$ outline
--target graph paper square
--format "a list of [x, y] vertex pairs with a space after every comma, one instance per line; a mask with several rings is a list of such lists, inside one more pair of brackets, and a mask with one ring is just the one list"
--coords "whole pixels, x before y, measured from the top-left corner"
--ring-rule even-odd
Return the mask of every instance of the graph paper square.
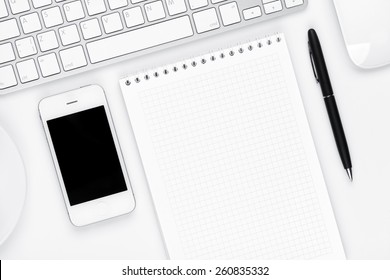
[[[227, 55], [223, 58], [216, 52], [217, 60], [193, 66], [191, 61], [176, 63], [189, 65], [187, 69], [149, 80], [127, 86], [121, 81], [122, 89], [169, 254], [170, 258], [191, 259], [290, 259], [343, 258], [343, 251], [305, 116], [297, 84], [283, 35], [266, 39], [274, 44], [251, 50], [247, 46], [257, 46], [256, 41], [240, 47], [245, 52], [230, 56], [228, 50], [221, 51]], [[173, 69], [171, 64], [165, 68]], [[201, 61], [201, 57], [193, 61]]]

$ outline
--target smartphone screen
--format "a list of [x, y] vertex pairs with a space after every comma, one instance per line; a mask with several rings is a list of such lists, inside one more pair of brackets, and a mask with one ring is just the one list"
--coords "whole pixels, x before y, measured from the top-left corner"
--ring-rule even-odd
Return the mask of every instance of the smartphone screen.
[[118, 193], [127, 190], [126, 184], [116, 148], [104, 106], [94, 108], [64, 116], [47, 121], [48, 127], [62, 176], [69, 200], [71, 206]]

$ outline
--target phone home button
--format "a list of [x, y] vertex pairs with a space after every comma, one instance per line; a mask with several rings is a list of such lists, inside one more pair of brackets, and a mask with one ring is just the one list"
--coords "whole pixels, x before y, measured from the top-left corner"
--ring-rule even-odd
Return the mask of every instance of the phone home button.
[[97, 202], [97, 213], [99, 213], [99, 215], [103, 215], [107, 214], [109, 209], [108, 210], [108, 206], [107, 204], [103, 202], [99, 202], [98, 204]]

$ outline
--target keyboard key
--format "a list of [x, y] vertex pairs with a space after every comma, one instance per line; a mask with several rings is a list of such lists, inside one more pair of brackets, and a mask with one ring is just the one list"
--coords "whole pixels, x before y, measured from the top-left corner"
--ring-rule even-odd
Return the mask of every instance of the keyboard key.
[[50, 54], [42, 56], [39, 57], [38, 60], [39, 67], [41, 71], [43, 77], [46, 77], [54, 75], [60, 73], [60, 68], [55, 54], [54, 53], [50, 53]]
[[46, 28], [48, 28], [63, 24], [63, 21], [60, 9], [59, 7], [52, 7], [54, 8], [47, 9], [42, 11], [42, 15]]
[[123, 29], [122, 21], [121, 21], [119, 13], [115, 13], [105, 16], [102, 17], [103, 26], [106, 33], [109, 34]]
[[124, 7], [128, 5], [128, 1], [126, 0], [108, 0], [109, 6], [111, 10], [112, 10], [119, 8]]
[[193, 17], [195, 24], [196, 29], [198, 33], [201, 33], [216, 29], [218, 29], [220, 26], [217, 14], [215, 8], [211, 8], [206, 10], [199, 12], [193, 14]]
[[131, 0], [131, 3], [134, 4], [135, 4], [146, 1], [147, 0]]
[[20, 57], [23, 58], [28, 56], [33, 55], [37, 53], [37, 49], [34, 40], [34, 38], [30, 36], [16, 41], [15, 43], [17, 51]]
[[96, 19], [97, 18], [93, 19], [83, 22], [80, 23], [81, 28], [84, 39], [86, 40], [97, 37], [102, 35], [98, 20]]
[[145, 23], [144, 17], [143, 16], [142, 11], [140, 7], [137, 7], [129, 9], [123, 11], [124, 16], [126, 24], [127, 27], [129, 28]]
[[58, 48], [59, 46], [55, 32], [56, 31], [47, 31], [49, 32], [42, 33], [37, 36], [38, 43], [42, 52]]
[[192, 9], [196, 9], [207, 6], [208, 4], [208, 0], [189, 0], [190, 8]]
[[102, 13], [106, 11], [107, 10], [105, 5], [104, 0], [86, 0], [85, 2], [87, 9], [87, 11], [90, 16]]
[[199, 33], [201, 33], [220, 28], [218, 17], [215, 8], [213, 8], [198, 12], [193, 14], [196, 30]]
[[74, 25], [72, 25], [62, 28], [59, 29], [60, 38], [63, 45], [66, 46], [75, 43], [80, 42], [80, 38], [79, 33], [77, 29], [76, 25], [72, 24]]
[[266, 14], [269, 14], [281, 11], [282, 9], [282, 4], [280, 0], [279, 1], [275, 1], [270, 3], [264, 4], [264, 9]]
[[16, 19], [11, 19], [6, 21], [0, 22], [0, 41], [1, 41], [13, 38], [19, 36], [20, 34]]
[[39, 18], [38, 13], [33, 13], [31, 14], [25, 15], [20, 17], [20, 19], [23, 31], [26, 34], [32, 33], [42, 29], [41, 23]]
[[10, 1], [9, 2], [12, 14], [17, 14], [30, 10], [30, 5], [28, 0], [12, 0]]
[[[62, 64], [65, 71], [71, 71], [71, 70], [86, 66], [88, 64], [87, 63], [82, 46], [77, 46], [72, 48], [64, 50], [63, 50], [59, 52]], [[100, 51], [104, 52], [108, 51], [106, 49], [101, 49]]]
[[26, 83], [31, 81], [36, 80], [39, 78], [38, 72], [33, 59], [29, 59], [29, 60], [17, 63], [16, 66], [19, 76], [20, 80], [22, 83]]
[[[188, 16], [184, 16], [175, 19], [159, 23], [135, 30], [130, 31], [114, 36], [89, 43], [87, 43], [87, 48], [91, 62], [96, 63], [113, 58], [139, 51], [166, 43], [193, 36], [193, 32], [190, 20]], [[160, 34], [164, 36], [156, 36], [156, 34]]]
[[66, 20], [69, 22], [77, 20], [85, 17], [84, 11], [82, 5], [80, 1], [75, 1], [73, 2], [67, 3], [63, 6], [65, 14]]
[[187, 11], [187, 8], [184, 0], [166, 0], [166, 2], [168, 10], [169, 15], [174, 15], [182, 13]]
[[149, 22], [155, 21], [166, 17], [165, 12], [163, 6], [162, 1], [157, 1], [150, 3], [144, 5], [147, 17]]
[[227, 0], [211, 0], [211, 3], [214, 4], [219, 3]]
[[286, 7], [289, 8], [290, 8], [302, 5], [304, 4], [304, 1], [302, 0], [285, 0]]
[[219, 8], [223, 24], [226, 26], [240, 22], [241, 20], [239, 13], [238, 7], [236, 2], [231, 2], [233, 3], [230, 3], [219, 6]]
[[32, 0], [32, 1], [34, 8], [38, 8], [46, 6], [51, 4], [52, 2], [52, 0]]
[[0, 18], [2, 18], [8, 16], [8, 12], [5, 4], [5, 0], [0, 0]]
[[9, 66], [1, 67], [0, 68], [0, 89], [4, 89], [17, 85], [17, 81], [15, 75], [15, 74], [11, 65], [7, 65]]
[[0, 64], [14, 60], [15, 60], [16, 57], [15, 56], [11, 43], [8, 43], [0, 45]]
[[261, 14], [261, 10], [259, 6], [258, 6], [243, 10], [243, 15], [245, 20], [249, 20], [255, 18], [260, 17], [262, 13]]

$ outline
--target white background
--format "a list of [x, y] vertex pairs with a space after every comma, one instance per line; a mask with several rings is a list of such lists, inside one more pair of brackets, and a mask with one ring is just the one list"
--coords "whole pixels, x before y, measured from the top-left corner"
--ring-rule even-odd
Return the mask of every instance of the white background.
[[[197, 42], [121, 63], [92, 72], [14, 93], [0, 98], [0, 123], [13, 138], [20, 150], [25, 162], [28, 179], [28, 187], [25, 207], [19, 223], [11, 236], [0, 248], [0, 259], [82, 259], [86, 258], [117, 259], [143, 259], [166, 258], [163, 242], [135, 142], [117, 80], [126, 74], [202, 53], [279, 31], [286, 34], [307, 114], [347, 257], [351, 259], [390, 259], [390, 149], [388, 144], [390, 140], [390, 67], [369, 71], [358, 69], [349, 59], [345, 48], [332, 0], [311, 0], [307, 9], [293, 15]], [[69, 221], [38, 113], [38, 101], [47, 96], [88, 84], [100, 84], [106, 91], [130, 175], [137, 203], [137, 209], [131, 214], [83, 228], [75, 228]], [[334, 141], [320, 89], [314, 79], [308, 54], [307, 29], [315, 27], [320, 36], [352, 156], [355, 181], [350, 183], [340, 161]]]

